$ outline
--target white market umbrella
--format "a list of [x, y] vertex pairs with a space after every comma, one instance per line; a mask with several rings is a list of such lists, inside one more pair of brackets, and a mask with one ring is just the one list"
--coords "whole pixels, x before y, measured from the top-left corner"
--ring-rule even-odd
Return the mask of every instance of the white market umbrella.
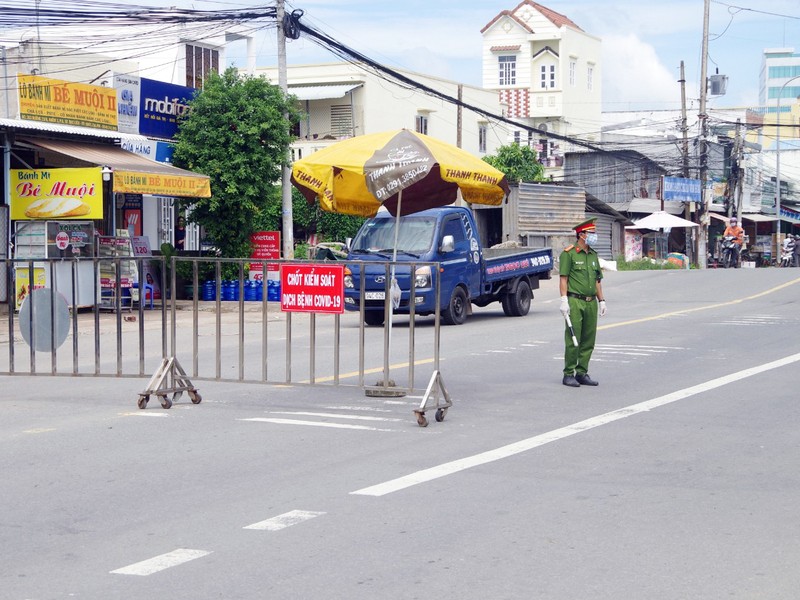
[[657, 211], [641, 219], [635, 221], [633, 225], [627, 226], [624, 229], [647, 229], [658, 230], [675, 228], [698, 227], [698, 224], [663, 211]]

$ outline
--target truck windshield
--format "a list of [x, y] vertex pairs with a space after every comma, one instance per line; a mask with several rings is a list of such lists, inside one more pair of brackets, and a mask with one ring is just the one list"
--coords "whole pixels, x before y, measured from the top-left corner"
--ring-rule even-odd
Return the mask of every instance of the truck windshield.
[[[351, 244], [351, 251], [355, 253], [380, 253], [389, 252], [394, 249], [394, 245], [396, 218], [380, 218], [367, 220]], [[401, 217], [397, 249], [398, 253], [417, 255], [427, 252], [431, 247], [435, 231], [436, 217], [422, 217], [406, 216]]]

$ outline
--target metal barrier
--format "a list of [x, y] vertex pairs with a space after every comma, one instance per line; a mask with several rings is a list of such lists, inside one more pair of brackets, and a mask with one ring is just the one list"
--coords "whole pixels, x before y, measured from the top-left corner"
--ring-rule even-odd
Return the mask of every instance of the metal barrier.
[[[392, 318], [389, 283], [393, 262], [382, 263], [386, 271], [385, 312], [387, 327], [365, 327], [364, 262], [347, 261], [348, 268], [360, 270], [360, 310], [332, 315], [282, 312], [276, 298], [270, 299], [267, 278], [270, 266], [279, 266], [287, 261], [258, 261], [265, 277], [259, 298], [253, 300], [245, 266], [256, 261], [207, 258], [117, 258], [4, 260], [9, 297], [6, 326], [0, 332], [0, 375], [152, 377], [138, 398], [141, 409], [154, 394], [166, 409], [186, 391], [195, 404], [202, 400], [192, 381], [351, 386], [362, 388], [367, 395], [402, 395], [424, 388], [423, 400], [414, 412], [419, 425], [427, 426], [426, 411], [436, 409], [436, 420], [442, 421], [451, 402], [439, 371], [440, 323], [438, 306], [439, 274], [438, 263], [410, 264], [411, 269], [428, 264], [436, 274], [437, 308], [434, 320], [419, 321], [411, 301], [408, 316]], [[159, 265], [161, 298], [147, 297], [144, 287], [131, 295], [131, 281], [121, 274], [136, 274], [136, 281], [143, 282], [147, 260]], [[179, 272], [191, 286], [192, 296], [178, 300]], [[420, 365], [432, 365], [431, 375], [422, 382], [418, 373]], [[405, 376], [405, 386], [398, 386], [390, 377], [394, 372]], [[381, 377], [372, 385], [365, 381], [372, 373]], [[49, 368], [42, 368], [41, 359], [49, 353]], [[313, 261], [289, 261], [291, 265], [321, 263]], [[420, 328], [432, 335], [418, 335]], [[297, 358], [307, 352], [307, 361]], [[415, 294], [413, 276], [411, 298]]]

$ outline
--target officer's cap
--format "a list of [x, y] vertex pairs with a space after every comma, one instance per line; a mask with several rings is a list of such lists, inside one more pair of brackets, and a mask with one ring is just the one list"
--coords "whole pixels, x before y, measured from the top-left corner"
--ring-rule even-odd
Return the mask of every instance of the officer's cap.
[[577, 234], [578, 233], [596, 231], [596, 223], [595, 225], [596, 218], [591, 218], [573, 227]]

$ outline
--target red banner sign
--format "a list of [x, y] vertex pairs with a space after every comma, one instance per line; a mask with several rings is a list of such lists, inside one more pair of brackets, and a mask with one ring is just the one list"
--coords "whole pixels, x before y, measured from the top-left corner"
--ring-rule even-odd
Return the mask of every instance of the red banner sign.
[[282, 264], [280, 269], [281, 273], [281, 310], [287, 312], [306, 312], [340, 314], [344, 312], [344, 267], [340, 265], [300, 264]]

